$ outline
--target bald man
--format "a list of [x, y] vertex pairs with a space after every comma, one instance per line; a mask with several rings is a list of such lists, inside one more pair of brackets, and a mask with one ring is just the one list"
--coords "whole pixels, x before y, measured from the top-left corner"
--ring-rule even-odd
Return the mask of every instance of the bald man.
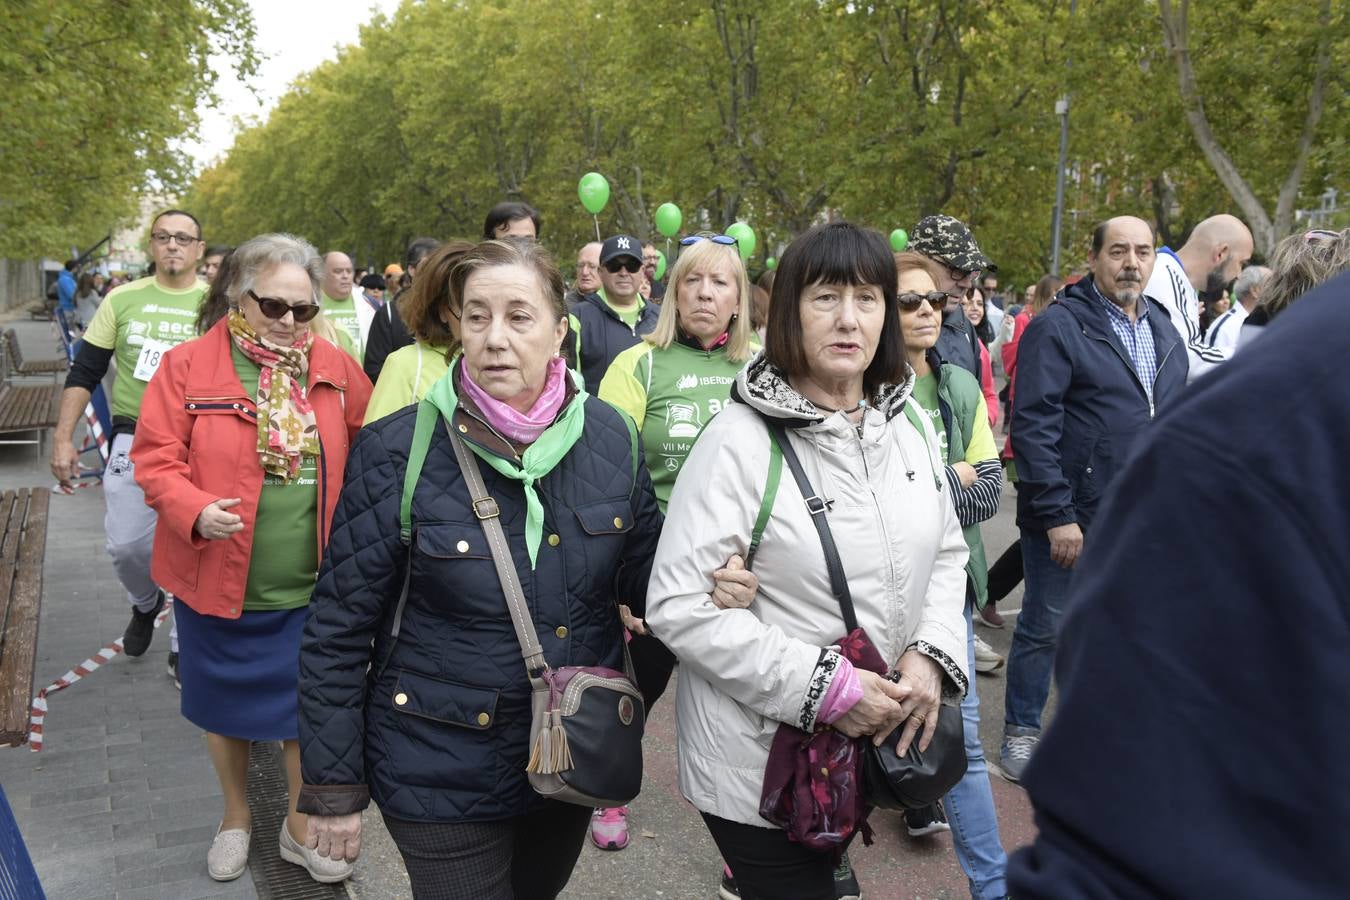
[[1007, 779], [1018, 782], [1040, 738], [1042, 713], [1048, 696], [1060, 618], [1071, 603], [1070, 579], [1104, 495], [1156, 415], [1177, 399], [1186, 383], [1187, 353], [1163, 306], [1146, 296], [1144, 288], [1155, 268], [1155, 235], [1149, 223], [1129, 215], [1102, 222], [1093, 232], [1089, 275], [1065, 289], [1059, 300], [1034, 317], [1019, 342], [1012, 428], [1018, 484], [1017, 511], [1025, 578], [1024, 604], [1014, 631], [1006, 675], [1004, 736], [999, 768]]
[[1247, 226], [1233, 215], [1221, 214], [1206, 219], [1195, 226], [1185, 244], [1176, 252], [1165, 246], [1158, 251], [1156, 264], [1144, 294], [1163, 305], [1186, 346], [1190, 361], [1189, 379], [1193, 379], [1231, 357], [1232, 349], [1206, 346], [1199, 323], [1200, 295], [1217, 296], [1236, 280], [1253, 252], [1253, 238]]
[[362, 292], [353, 290], [353, 263], [348, 255], [339, 251], [330, 251], [324, 255], [324, 274], [321, 285], [321, 305], [325, 315], [333, 325], [350, 338], [350, 346], [343, 342], [343, 348], [353, 355], [359, 363], [363, 360], [366, 341], [376, 309], [364, 296]]

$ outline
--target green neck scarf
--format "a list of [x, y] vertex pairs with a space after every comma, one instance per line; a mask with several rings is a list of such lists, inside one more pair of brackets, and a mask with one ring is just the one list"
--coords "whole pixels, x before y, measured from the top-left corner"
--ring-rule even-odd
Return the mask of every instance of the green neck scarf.
[[[531, 569], [535, 568], [538, 548], [542, 538], [544, 511], [535, 486], [536, 482], [551, 472], [578, 440], [584, 428], [584, 404], [587, 394], [580, 390], [562, 411], [555, 422], [544, 431], [536, 441], [527, 448], [520, 463], [489, 452], [471, 441], [465, 442], [474, 454], [503, 476], [522, 482], [527, 503], [526, 542]], [[448, 428], [452, 428], [458, 399], [453, 382], [457, 366], [453, 366], [428, 392], [425, 398], [444, 415]]]

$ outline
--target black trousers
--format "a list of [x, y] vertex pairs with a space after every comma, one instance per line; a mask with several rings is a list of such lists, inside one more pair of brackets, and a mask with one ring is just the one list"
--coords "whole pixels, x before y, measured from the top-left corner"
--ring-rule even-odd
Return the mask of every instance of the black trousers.
[[742, 824], [704, 813], [703, 818], [723, 858], [731, 870], [743, 900], [834, 900], [834, 862], [831, 854], [814, 851], [790, 841], [785, 831]]
[[415, 900], [553, 900], [566, 886], [583, 846], [592, 810], [581, 806], [548, 800], [543, 808], [523, 816], [493, 822], [437, 823], [414, 822], [386, 817], [385, 824], [405, 862]]
[[662, 695], [667, 687], [676, 662], [676, 657], [663, 643], [653, 636], [649, 635], [634, 635], [629, 644], [629, 652], [634, 667], [637, 685], [643, 696], [645, 708], [649, 714], [654, 704]]

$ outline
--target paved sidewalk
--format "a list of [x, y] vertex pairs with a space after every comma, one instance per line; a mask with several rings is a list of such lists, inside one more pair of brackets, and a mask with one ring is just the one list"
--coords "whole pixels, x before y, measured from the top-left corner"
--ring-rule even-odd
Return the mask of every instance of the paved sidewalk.
[[[168, 645], [167, 622], [143, 658], [120, 656], [71, 687], [50, 697], [42, 753], [0, 747], [0, 777], [48, 896], [62, 900], [89, 898], [251, 898], [259, 895], [249, 874], [230, 884], [213, 883], [206, 875], [205, 854], [221, 816], [222, 798], [200, 731], [179, 715], [179, 696], [165, 672]], [[697, 814], [679, 795], [675, 783], [674, 690], [656, 706], [646, 742], [646, 782], [631, 814], [633, 844], [622, 853], [606, 853], [587, 845], [564, 897], [573, 900], [629, 900], [633, 898], [712, 900], [721, 869], [718, 856]], [[102, 489], [93, 488], [52, 497], [35, 687], [43, 687], [121, 635], [130, 611], [104, 549]], [[969, 892], [946, 835], [911, 841], [899, 816], [877, 814], [877, 845], [851, 853], [867, 895], [874, 900], [968, 897]], [[361, 900], [397, 900], [410, 897], [400, 860], [373, 807], [366, 816], [365, 848], [348, 892]], [[45, 460], [31, 447], [0, 447], [0, 489], [52, 484]], [[1005, 846], [1012, 850], [1033, 835], [1025, 794], [995, 777], [993, 782]], [[995, 758], [1002, 721], [1003, 678], [980, 677], [985, 751]], [[16, 322], [27, 356], [53, 356], [46, 324]], [[1011, 492], [999, 517], [986, 526], [992, 560], [1013, 537]], [[1005, 654], [1012, 631], [978, 631]], [[1004, 606], [1015, 609], [1019, 593]]]

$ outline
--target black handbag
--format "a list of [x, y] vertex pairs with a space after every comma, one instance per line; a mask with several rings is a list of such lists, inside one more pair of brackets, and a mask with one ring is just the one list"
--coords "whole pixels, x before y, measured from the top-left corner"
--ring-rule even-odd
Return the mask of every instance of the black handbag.
[[[861, 739], [863, 793], [868, 806], [892, 810], [919, 809], [936, 802], [961, 780], [967, 769], [963, 721], [958, 704], [944, 701], [940, 704], [937, 727], [926, 751], [919, 751], [917, 735], [904, 756], [897, 756], [896, 751], [905, 726], [902, 722], [879, 746], [867, 739]], [[832, 591], [839, 603], [846, 630], [853, 634], [858, 625], [846, 575], [826, 518], [828, 504], [817, 495], [789, 441], [783, 424], [764, 417], [772, 439], [778, 446], [804, 498], [819, 536], [829, 573]], [[900, 673], [893, 672], [888, 677], [898, 682]]]

